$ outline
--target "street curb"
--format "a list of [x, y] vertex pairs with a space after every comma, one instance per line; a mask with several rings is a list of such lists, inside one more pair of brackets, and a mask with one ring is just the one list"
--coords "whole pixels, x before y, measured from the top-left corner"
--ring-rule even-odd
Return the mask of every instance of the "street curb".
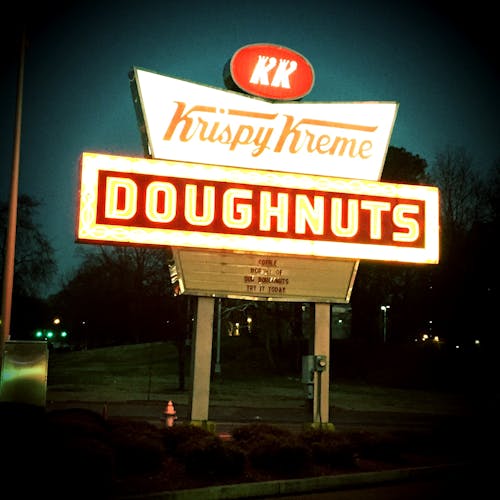
[[439, 465], [408, 468], [383, 471], [354, 473], [286, 480], [281, 480], [251, 483], [242, 483], [183, 490], [168, 491], [134, 495], [117, 496], [115, 500], [132, 500], [136, 499], [155, 500], [227, 500], [292, 495], [325, 491], [331, 491], [344, 489], [352, 487], [375, 485], [390, 482], [411, 481], [417, 479], [424, 479], [436, 477], [451, 477], [458, 472], [464, 471], [468, 464], [464, 463], [452, 463]]

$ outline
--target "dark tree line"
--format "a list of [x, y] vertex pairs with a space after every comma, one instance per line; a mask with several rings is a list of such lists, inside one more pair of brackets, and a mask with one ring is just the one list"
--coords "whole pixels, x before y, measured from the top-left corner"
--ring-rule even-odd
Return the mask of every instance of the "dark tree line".
[[61, 291], [50, 299], [54, 306], [66, 320], [68, 327], [80, 344], [89, 347], [163, 340], [173, 336], [178, 326], [181, 308], [177, 305], [183, 300], [172, 296], [171, 290], [167, 251], [163, 249], [119, 246], [86, 247], [81, 265], [72, 278], [67, 281]]
[[464, 149], [446, 150], [437, 155], [431, 169], [426, 161], [401, 149], [389, 148], [382, 180], [412, 184], [436, 185], [440, 191], [440, 262], [435, 265], [398, 264], [389, 262], [361, 262], [352, 297], [354, 336], [380, 340], [382, 315], [380, 305], [390, 304], [389, 325], [391, 341], [410, 341], [423, 333], [438, 335], [450, 343], [471, 345], [475, 338], [487, 343], [495, 340], [491, 328], [495, 305], [498, 301], [499, 264], [495, 257], [495, 235], [499, 231], [500, 162], [495, 163], [482, 177], [474, 168], [473, 161]]
[[446, 151], [438, 156], [433, 174], [434, 181], [441, 188], [442, 228], [441, 238], [442, 244], [442, 264], [436, 271], [434, 280], [439, 327], [459, 343], [470, 343], [477, 337], [487, 350], [498, 344], [495, 333], [496, 316], [495, 309], [500, 298], [499, 293], [500, 266], [497, 257], [496, 245], [497, 235], [500, 229], [499, 218], [500, 158], [481, 179], [473, 170], [471, 159], [464, 150]]
[[[23, 336], [37, 327], [40, 321], [48, 321], [49, 310], [46, 302], [43, 298], [43, 290], [54, 281], [57, 271], [53, 247], [43, 233], [36, 221], [38, 215], [39, 201], [26, 195], [20, 195], [18, 199], [15, 258], [14, 267], [14, 281], [12, 293], [11, 326], [11, 332], [15, 332], [12, 338]], [[8, 218], [8, 203], [0, 203], [0, 274], [3, 291], [3, 280]]]

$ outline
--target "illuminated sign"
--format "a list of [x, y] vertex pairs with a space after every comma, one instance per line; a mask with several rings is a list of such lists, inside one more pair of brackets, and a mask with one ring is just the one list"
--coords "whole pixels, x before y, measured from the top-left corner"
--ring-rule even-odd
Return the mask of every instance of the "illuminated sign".
[[207, 295], [207, 289], [213, 296], [218, 296], [259, 300], [266, 300], [296, 302], [323, 302], [348, 303], [350, 298], [359, 261], [344, 259], [318, 259], [281, 255], [259, 254], [244, 254], [183, 248], [174, 248], [173, 253], [175, 264], [171, 268], [172, 281], [178, 284], [180, 293], [186, 293], [190, 295]]
[[144, 134], [145, 149], [152, 158], [189, 162], [350, 178], [376, 180], [380, 178], [398, 106], [395, 102], [306, 103], [288, 102], [273, 103], [238, 93], [192, 83], [134, 68], [132, 83], [136, 107]]
[[432, 187], [389, 183], [207, 165], [84, 153], [81, 162], [80, 206], [77, 241], [157, 245], [243, 252], [354, 259], [369, 259], [434, 263], [438, 261], [438, 222], [439, 202], [437, 189]]
[[225, 70], [224, 79], [226, 86], [232, 90], [240, 90], [246, 93], [273, 100], [298, 100], [310, 92], [314, 83], [314, 71], [308, 60], [297, 52], [282, 46], [271, 44], [253, 44], [242, 47], [234, 54]]

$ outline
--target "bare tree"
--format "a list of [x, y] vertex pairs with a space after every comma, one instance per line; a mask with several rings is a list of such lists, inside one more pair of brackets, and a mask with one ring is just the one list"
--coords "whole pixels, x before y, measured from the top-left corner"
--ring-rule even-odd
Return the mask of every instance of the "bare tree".
[[490, 214], [486, 184], [475, 168], [471, 157], [464, 148], [449, 149], [436, 156], [431, 176], [440, 191], [441, 225], [441, 258], [435, 273], [433, 281], [437, 305], [437, 327], [443, 335], [459, 344], [471, 345], [473, 340], [469, 337], [478, 335], [479, 314], [465, 314], [466, 311], [484, 311], [485, 277], [493, 273], [492, 269], [484, 273], [484, 260], [488, 260], [484, 252], [485, 244], [491, 248], [491, 242], [485, 240], [487, 233], [485, 224]]
[[[39, 201], [27, 195], [20, 195], [18, 201], [18, 209], [16, 239], [14, 281], [15, 294], [30, 297], [37, 297], [41, 295], [40, 291], [44, 285], [49, 285], [55, 277], [57, 267], [54, 258], [54, 252], [50, 242], [42, 232], [36, 220], [38, 213]], [[0, 228], [2, 237], [1, 242], [1, 267], [2, 273], [4, 268], [5, 238], [7, 223], [7, 204], [3, 203], [0, 206]]]
[[486, 197], [488, 212], [488, 216], [487, 214], [488, 221], [498, 225], [500, 222], [500, 156], [493, 164], [487, 173], [485, 189], [486, 191]]
[[478, 174], [474, 169], [472, 158], [463, 148], [455, 149], [450, 148], [445, 151], [437, 154], [431, 173], [431, 181], [440, 188], [441, 221], [443, 244], [454, 247], [458, 242], [472, 227], [478, 221], [483, 220], [486, 214], [484, 201], [484, 186]]

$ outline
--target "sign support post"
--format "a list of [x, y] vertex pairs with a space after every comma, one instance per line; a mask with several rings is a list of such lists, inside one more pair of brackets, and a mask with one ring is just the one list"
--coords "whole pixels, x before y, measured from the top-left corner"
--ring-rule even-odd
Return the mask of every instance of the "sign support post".
[[211, 426], [208, 421], [212, 349], [213, 329], [214, 303], [214, 298], [201, 296], [197, 298], [196, 320], [195, 329], [193, 337], [191, 373], [191, 413], [190, 417], [191, 423], [206, 428], [210, 430]]
[[323, 370], [315, 369], [314, 378], [313, 417], [313, 427], [328, 428], [333, 428], [333, 424], [329, 422], [329, 380], [330, 364], [329, 360], [330, 346], [330, 304], [326, 303], [315, 303], [315, 320], [314, 343], [314, 356], [317, 357], [325, 356], [326, 363]]

